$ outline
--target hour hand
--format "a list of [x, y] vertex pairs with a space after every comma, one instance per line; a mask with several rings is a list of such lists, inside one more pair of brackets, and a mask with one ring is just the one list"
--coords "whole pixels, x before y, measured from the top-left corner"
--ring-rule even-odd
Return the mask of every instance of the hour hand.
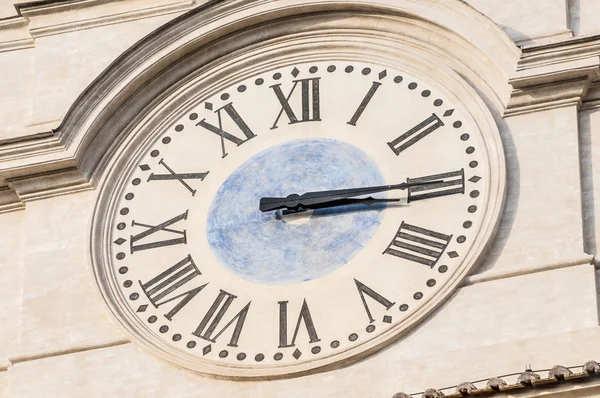
[[403, 190], [413, 186], [436, 184], [443, 181], [428, 181], [426, 182], [406, 182], [401, 184], [356, 188], [324, 191], [308, 192], [302, 195], [292, 194], [285, 197], [265, 197], [260, 199], [259, 206], [260, 211], [265, 212], [281, 209], [296, 210], [300, 208], [314, 209], [318, 205], [322, 205], [318, 208], [330, 207], [335, 202], [340, 200], [353, 198], [359, 196], [392, 190]]

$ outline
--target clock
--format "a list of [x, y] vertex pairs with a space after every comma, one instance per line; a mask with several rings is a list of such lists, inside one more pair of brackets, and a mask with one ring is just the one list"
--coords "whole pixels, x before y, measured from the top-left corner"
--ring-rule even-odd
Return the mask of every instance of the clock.
[[[122, 154], [120, 166], [112, 168], [98, 200], [91, 237], [93, 268], [104, 299], [135, 342], [181, 367], [216, 376], [240, 378], [277, 378], [340, 367], [370, 354], [401, 337], [436, 308], [481, 260], [493, 235], [502, 207], [505, 180], [502, 147], [494, 124], [480, 122], [481, 109], [471, 110], [447, 87], [418, 69], [367, 60], [298, 58], [284, 65], [236, 74], [223, 73], [197, 95], [185, 101], [173, 100], [168, 118], [140, 133], [147, 140]], [[312, 196], [313, 206], [301, 201]]]

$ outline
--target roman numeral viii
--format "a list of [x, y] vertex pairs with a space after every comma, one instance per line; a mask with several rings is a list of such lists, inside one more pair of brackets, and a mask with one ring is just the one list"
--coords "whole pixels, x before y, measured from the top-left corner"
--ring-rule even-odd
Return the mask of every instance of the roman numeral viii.
[[[151, 225], [138, 222], [134, 220], [132, 222], [132, 226], [140, 226], [146, 228], [146, 230], [136, 235], [131, 235], [130, 240], [130, 250], [132, 254], [138, 251], [179, 244], [186, 244], [187, 242], [186, 230], [182, 231], [168, 227], [183, 220], [187, 220], [188, 210], [185, 211], [185, 212], [157, 225]], [[157, 240], [146, 242], [146, 238], [155, 234], [160, 234], [156, 236], [163, 236], [168, 235], [170, 239]], [[144, 240], [145, 243], [137, 242]]]
[[[217, 135], [221, 137], [221, 143], [222, 157], [224, 158], [228, 153], [226, 152], [224, 140], [227, 140], [239, 146], [256, 136], [251, 130], [236, 110], [232, 103], [229, 103], [213, 112], [217, 114], [217, 125], [214, 125], [208, 122], [205, 118], [196, 124]], [[228, 117], [228, 120], [232, 121], [239, 132], [241, 132], [244, 138], [240, 138], [224, 129], [223, 114], [223, 110]], [[206, 102], [206, 106], [212, 109], [212, 105]]]
[[442, 255], [450, 241], [452, 236], [426, 229], [403, 222], [402, 223], [394, 238], [383, 253], [406, 259], [433, 268]]
[[190, 254], [188, 256], [152, 279], [145, 283], [139, 282], [142, 289], [154, 307], [157, 308], [165, 304], [175, 300], [180, 299], [178, 303], [164, 316], [170, 320], [206, 286], [206, 284], [196, 287], [182, 293], [179, 293], [185, 285], [201, 274]]
[[435, 113], [434, 114], [392, 141], [387, 143], [394, 153], [397, 155], [434, 131], [440, 127], [444, 126], [444, 124]]
[[414, 178], [407, 178], [407, 183], [435, 181], [442, 181], [434, 184], [411, 186], [408, 189], [408, 202], [412, 202], [425, 199], [455, 194], [464, 194], [465, 190], [464, 179], [464, 169], [461, 170], [450, 172], [426, 176]]
[[[320, 78], [304, 79], [294, 80], [292, 88], [286, 97], [281, 88], [281, 84], [270, 86], [273, 90], [281, 106], [281, 108], [271, 128], [276, 129], [280, 118], [284, 112], [289, 120], [289, 124], [311, 121], [320, 121], [320, 107], [319, 82]], [[299, 119], [290, 102], [299, 83], [301, 88], [301, 105], [300, 114], [301, 118]]]

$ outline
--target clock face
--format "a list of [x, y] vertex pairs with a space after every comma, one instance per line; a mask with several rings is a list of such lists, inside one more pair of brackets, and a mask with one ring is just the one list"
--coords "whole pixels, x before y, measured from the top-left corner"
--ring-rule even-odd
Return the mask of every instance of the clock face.
[[[397, 337], [440, 303], [472, 268], [488, 242], [498, 215], [503, 172], [497, 170], [498, 140], [481, 131], [471, 114], [449, 91], [403, 71], [373, 64], [339, 61], [302, 63], [264, 72], [236, 82], [181, 110], [173, 123], [132, 161], [129, 169], [116, 171], [106, 214], [95, 222], [101, 226], [104, 257], [96, 266], [101, 268], [127, 327], [145, 345], [159, 348], [169, 360], [202, 372], [240, 377], [265, 377], [305, 372], [363, 356]], [[310, 209], [260, 211], [260, 199], [331, 190], [403, 184], [400, 188], [357, 196], [339, 206]], [[367, 203], [358, 200], [366, 197], [398, 201]]]

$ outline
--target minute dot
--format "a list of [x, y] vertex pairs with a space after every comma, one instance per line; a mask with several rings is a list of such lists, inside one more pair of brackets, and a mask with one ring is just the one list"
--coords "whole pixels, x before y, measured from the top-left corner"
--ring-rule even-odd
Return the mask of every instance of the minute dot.
[[437, 99], [433, 102], [434, 106], [438, 107], [442, 105], [443, 104], [443, 100], [439, 99]]
[[475, 152], [475, 148], [471, 146], [469, 147], [467, 147], [466, 152], [467, 154], [471, 154]]
[[348, 338], [351, 341], [356, 341], [358, 339], [358, 335], [355, 333], [353, 333], [349, 335]]
[[124, 274], [128, 272], [128, 267], [120, 267], [119, 269], [119, 273], [122, 274]]
[[130, 280], [126, 280], [125, 282], [124, 280], [123, 286], [126, 288], [128, 288], [132, 286], [133, 282]]
[[255, 80], [255, 84], [259, 86], [263, 84], [264, 83], [264, 79], [260, 78], [259, 78]]
[[198, 118], [198, 114], [196, 113], [192, 113], [189, 115], [189, 119], [192, 120], [196, 120]]
[[231, 96], [227, 93], [223, 93], [220, 97], [221, 100], [225, 101], [229, 99], [230, 97]]
[[413, 297], [415, 300], [419, 300], [423, 298], [423, 293], [421, 292], [416, 292], [413, 296]]
[[169, 328], [167, 325], [162, 325], [159, 329], [160, 333], [164, 333], [168, 332]]
[[260, 362], [264, 360], [264, 354], [260, 353], [255, 356], [255, 360], [256, 362]]
[[283, 358], [283, 354], [281, 353], [276, 353], [276, 355], [275, 353], [273, 357], [274, 359], [274, 360], [278, 361], [282, 359]]
[[165, 137], [162, 139], [162, 143], [165, 144], [169, 144], [171, 142], [171, 138], [169, 137]]
[[474, 190], [470, 192], [470, 197], [473, 198], [477, 198], [479, 196], [479, 192], [478, 190]]
[[320, 353], [321, 349], [321, 347], [320, 346], [316, 346], [311, 348], [311, 352], [314, 354], [316, 354]]
[[443, 265], [438, 268], [438, 272], [443, 273], [447, 272], [448, 268], [446, 265]]
[[118, 230], [122, 230], [125, 229], [126, 225], [126, 224], [122, 222], [118, 224], [117, 223], [117, 228]]
[[472, 205], [468, 207], [467, 211], [470, 213], [475, 213], [477, 211], [477, 207], [478, 206]]
[[116, 258], [119, 260], [121, 260], [125, 258], [125, 253], [123, 252], [119, 252], [118, 254], [117, 252]]
[[354, 69], [354, 67], [350, 65], [346, 67], [345, 70], [346, 73], [351, 73]]
[[[184, 129], [184, 126], [181, 124], [180, 124], [175, 127], [175, 131], [180, 132]], [[191, 120], [191, 116], [190, 114], [190, 118]], [[194, 113], [193, 115], [195, 115]]]
[[194, 341], [190, 341], [186, 344], [187, 348], [191, 349], [195, 347], [196, 346], [196, 342]]
[[462, 235], [458, 237], [457, 240], [458, 243], [464, 243], [466, 241], [466, 237]]
[[469, 164], [470, 167], [473, 168], [477, 167], [478, 166], [478, 162], [476, 161], [471, 161]]
[[141, 182], [142, 181], [138, 178], [136, 178], [132, 180], [132, 184], [135, 186], [139, 185]]
[[149, 323], [155, 323], [157, 321], [157, 317], [153, 315], [149, 317], [148, 320]]
[[340, 344], [340, 342], [336, 340], [335, 340], [330, 343], [330, 347], [336, 349], [334, 348], [338, 348]]
[[407, 311], [409, 307], [407, 304], [402, 304], [401, 306], [400, 304], [399, 310], [403, 312]]
[[463, 141], [467, 141], [470, 137], [470, 135], [466, 133], [465, 133], [461, 135], [460, 138]]
[[453, 123], [453, 127], [456, 128], [460, 128], [462, 126], [462, 122], [460, 121], [456, 121]]
[[366, 332], [371, 333], [375, 330], [375, 325], [368, 325], [366, 328]]
[[363, 68], [361, 72], [365, 76], [370, 74], [371, 73], [371, 69], [367, 67], [368, 68]]
[[279, 73], [275, 73], [273, 76], [274, 81], [275, 80], [278, 80], [282, 77], [281, 73], [277, 72]]
[[331, 73], [335, 71], [336, 70], [336, 66], [334, 65], [330, 65], [329, 67], [328, 65], [327, 71]]
[[238, 353], [236, 357], [238, 361], [242, 361], [246, 359], [246, 354], [242, 352], [243, 353]]
[[153, 157], [157, 157], [160, 153], [158, 150], [154, 150], [149, 154]]
[[402, 82], [403, 79], [402, 76], [396, 76], [394, 79], [395, 84], [396, 83], [398, 83]]
[[411, 91], [412, 90], [416, 89], [418, 85], [416, 84], [418, 83], [412, 82], [408, 85], [408, 87]]
[[139, 298], [139, 294], [137, 293], [133, 293], [129, 296], [130, 300], [136, 301], [134, 300], [137, 300]]
[[129, 193], [125, 195], [125, 199], [128, 200], [132, 200], [134, 198], [134, 194], [133, 193]]
[[421, 97], [429, 97], [431, 93], [430, 90], [426, 90], [422, 91], [421, 95], [423, 96]]
[[317, 66], [313, 66], [309, 68], [309, 72], [312, 73], [316, 73], [318, 71], [318, 67]]
[[246, 91], [246, 86], [244, 85], [240, 85], [239, 87], [238, 85], [237, 91], [241, 93]]
[[129, 209], [125, 207], [126, 208], [122, 208], [120, 211], [120, 214], [123, 215], [127, 215], [129, 213]]
[[472, 222], [470, 221], [465, 221], [463, 224], [463, 228], [468, 229], [472, 226]]
[[426, 284], [428, 287], [432, 287], [435, 286], [436, 282], [436, 280], [434, 279], [429, 279], [426, 283]]
[[174, 341], [178, 341], [181, 340], [182, 337], [181, 334], [175, 334], [172, 336], [172, 340]]

